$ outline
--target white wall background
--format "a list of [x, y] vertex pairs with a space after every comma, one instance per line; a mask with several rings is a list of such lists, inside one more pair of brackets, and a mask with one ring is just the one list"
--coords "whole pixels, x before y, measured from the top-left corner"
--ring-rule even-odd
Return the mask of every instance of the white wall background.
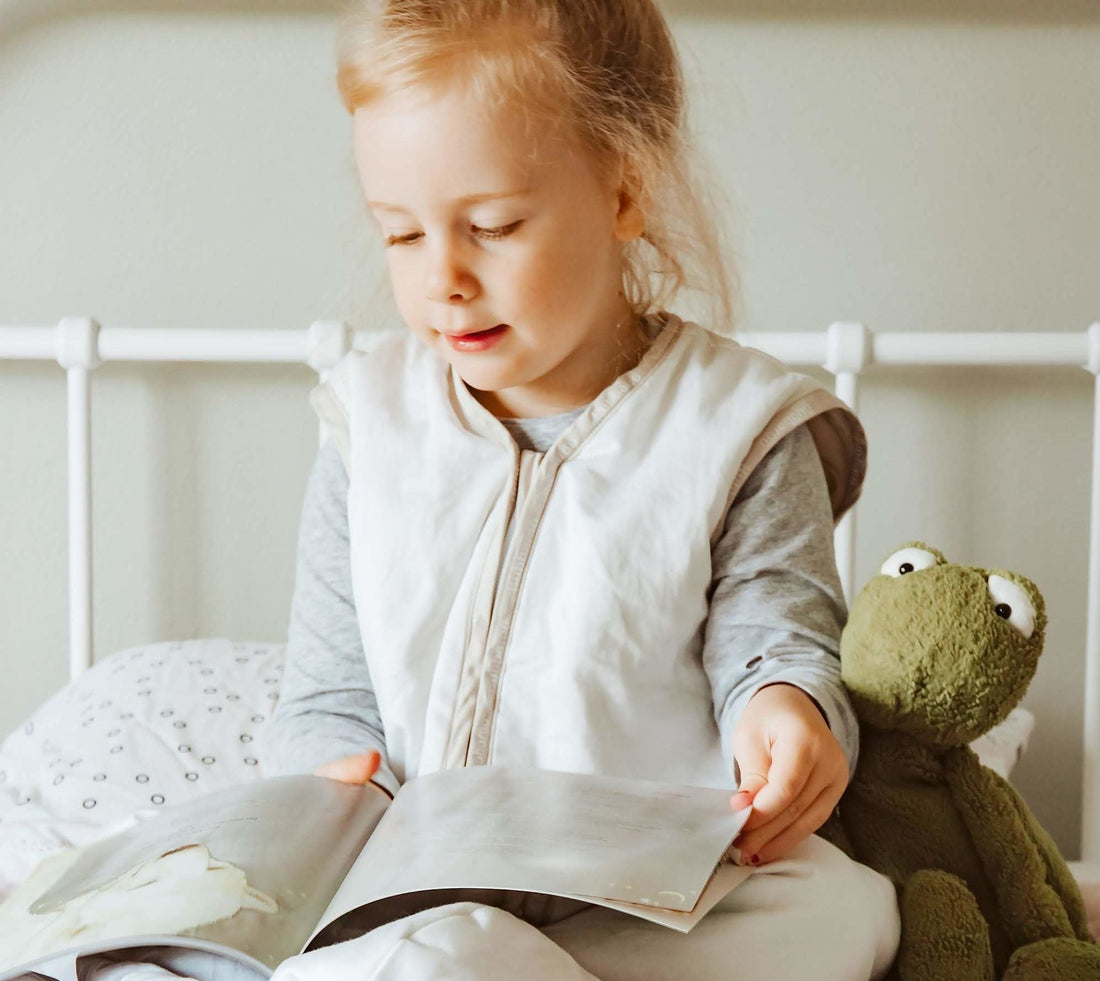
[[[747, 330], [817, 330], [838, 319], [862, 320], [878, 330], [1083, 330], [1100, 316], [1100, 16], [1089, 3], [837, 1], [777, 3], [668, 0], [667, 10], [684, 53], [703, 145], [730, 203], [728, 223], [743, 283], [741, 326]], [[0, 0], [0, 324], [53, 324], [65, 314], [94, 314], [105, 326], [304, 327], [314, 319], [342, 316], [368, 327], [392, 315], [373, 297], [378, 271], [354, 179], [348, 131], [333, 85], [333, 4]], [[307, 368], [136, 367], [107, 364], [94, 373], [95, 640], [100, 654], [152, 640], [202, 636], [282, 640], [292, 588], [297, 517], [317, 432], [305, 398], [313, 377]], [[870, 472], [860, 515], [857, 579], [861, 583], [902, 540], [924, 538], [958, 561], [1013, 568], [1035, 579], [1047, 596], [1050, 618], [1046, 656], [1025, 703], [1040, 717], [1031, 751], [1016, 773], [1018, 786], [1070, 857], [1078, 851], [1091, 377], [1084, 370], [878, 371], [866, 377], [862, 409], [871, 440]], [[56, 365], [0, 362], [0, 728], [7, 732], [66, 679], [64, 377]]]

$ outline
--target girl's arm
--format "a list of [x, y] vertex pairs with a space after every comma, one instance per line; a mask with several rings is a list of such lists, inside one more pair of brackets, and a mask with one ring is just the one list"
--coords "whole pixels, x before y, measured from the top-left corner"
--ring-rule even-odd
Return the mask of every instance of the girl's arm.
[[809, 430], [802, 425], [778, 443], [753, 471], [730, 508], [722, 536], [713, 549], [713, 582], [703, 657], [714, 695], [715, 711], [725, 747], [731, 747], [733, 730], [752, 696], [764, 685], [785, 682], [803, 689], [819, 706], [854, 772], [858, 748], [858, 724], [847, 692], [840, 680], [839, 639], [847, 614], [834, 554], [832, 514], [822, 468]]
[[[855, 764], [858, 747], [858, 727], [851, 703], [840, 680], [839, 637], [847, 615], [832, 544], [833, 521], [824, 474], [810, 433], [803, 425], [779, 442], [757, 467], [731, 506], [721, 537], [712, 551], [714, 579], [703, 654], [704, 665], [712, 686], [716, 718], [733, 767], [734, 748], [740, 737], [741, 756], [751, 755], [757, 791], [772, 763], [768, 753], [775, 744], [778, 776], [793, 773], [794, 783], [811, 788], [826, 780], [837, 798]], [[768, 821], [766, 813], [756, 813], [745, 828], [751, 848], [768, 842], [752, 832]], [[767, 810], [774, 809], [766, 793], [758, 802]], [[775, 741], [776, 731], [793, 733]], [[759, 692], [751, 713], [745, 710]]]
[[[376, 750], [382, 763], [371, 779], [393, 795], [399, 786], [385, 761], [385, 741], [379, 712], [364, 653], [352, 594], [346, 499], [349, 481], [341, 458], [332, 442], [326, 442], [318, 452], [306, 489], [299, 535], [296, 580], [288, 630], [286, 662], [275, 715], [265, 731], [263, 761], [265, 774], [311, 773], [328, 764]], [[331, 764], [322, 773], [333, 776]]]

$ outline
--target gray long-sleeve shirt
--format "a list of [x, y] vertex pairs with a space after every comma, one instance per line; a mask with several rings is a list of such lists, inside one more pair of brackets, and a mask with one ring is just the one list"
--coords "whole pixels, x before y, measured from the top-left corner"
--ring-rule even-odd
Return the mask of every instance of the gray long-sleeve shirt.
[[[783, 681], [800, 687], [818, 703], [854, 770], [859, 734], [852, 706], [839, 678], [838, 643], [847, 614], [833, 552], [831, 511], [824, 474], [810, 433], [803, 425], [779, 442], [758, 465], [734, 500], [712, 554], [713, 576], [702, 658], [713, 692], [714, 710], [724, 746], [732, 756], [732, 732], [751, 696], [764, 685]], [[286, 664], [276, 713], [265, 734], [264, 770], [270, 775], [313, 771], [321, 763], [377, 748], [386, 760], [383, 728], [362, 645], [352, 590], [347, 509], [348, 475], [335, 445], [325, 442], [318, 453], [307, 485], [299, 534], [297, 572], [288, 633]], [[583, 408], [557, 416], [501, 420], [522, 448], [545, 452]], [[374, 780], [394, 794], [398, 782], [384, 763]]]

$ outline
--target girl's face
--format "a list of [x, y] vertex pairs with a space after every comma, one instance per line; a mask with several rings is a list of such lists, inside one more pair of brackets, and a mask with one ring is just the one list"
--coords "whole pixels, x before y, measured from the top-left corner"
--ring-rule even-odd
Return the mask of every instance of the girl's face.
[[[641, 234], [644, 220], [635, 204], [600, 179], [589, 157], [560, 132], [527, 132], [520, 112], [486, 111], [459, 86], [434, 96], [420, 89], [393, 94], [354, 112], [353, 131], [357, 167], [371, 212], [383, 235], [394, 296], [403, 319], [423, 342], [452, 364], [478, 400], [497, 416], [553, 415], [588, 401], [640, 358], [645, 339], [621, 291], [621, 244]], [[489, 331], [483, 337], [459, 337]]]

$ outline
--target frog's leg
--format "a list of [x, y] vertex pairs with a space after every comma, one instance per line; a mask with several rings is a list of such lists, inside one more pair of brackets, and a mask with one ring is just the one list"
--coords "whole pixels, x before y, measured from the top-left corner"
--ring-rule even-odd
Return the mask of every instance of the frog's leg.
[[1094, 981], [1100, 977], [1100, 945], [1092, 942], [1068, 938], [1052, 938], [1027, 945], [1016, 950], [1010, 960], [1002, 981]]
[[897, 968], [900, 981], [994, 981], [994, 967], [987, 924], [972, 893], [959, 878], [941, 870], [920, 870], [909, 877], [902, 890], [900, 901], [902, 931]]

